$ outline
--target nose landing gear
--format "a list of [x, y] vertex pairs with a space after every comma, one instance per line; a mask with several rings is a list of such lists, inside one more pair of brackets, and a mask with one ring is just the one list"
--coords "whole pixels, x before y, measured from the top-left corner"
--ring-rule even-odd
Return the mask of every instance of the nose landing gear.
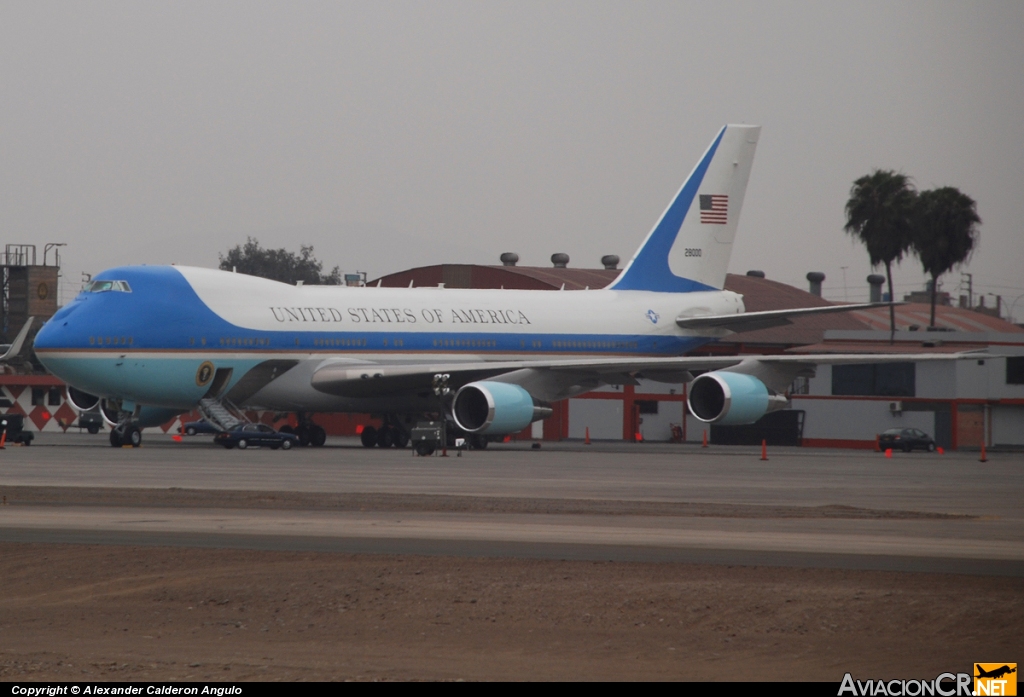
[[129, 446], [136, 448], [141, 445], [142, 437], [141, 430], [129, 421], [117, 426], [111, 429], [109, 439], [112, 447], [118, 447]]

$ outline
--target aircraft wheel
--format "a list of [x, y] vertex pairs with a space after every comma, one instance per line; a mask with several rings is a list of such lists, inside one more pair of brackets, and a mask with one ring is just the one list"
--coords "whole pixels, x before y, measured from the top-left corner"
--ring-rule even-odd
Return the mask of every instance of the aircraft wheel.
[[286, 450], [290, 450], [292, 447], [292, 441], [290, 440], [285, 440], [281, 445], [282, 449]]
[[113, 428], [110, 432], [109, 439], [111, 447], [122, 447], [122, 439], [120, 434], [117, 428]]
[[360, 436], [362, 445], [365, 447], [370, 448], [374, 447], [377, 443], [377, 429], [371, 426], [365, 426]]
[[382, 448], [391, 448], [394, 444], [394, 439], [392, 430], [389, 428], [382, 428], [377, 435], [377, 445]]
[[238, 448], [243, 450], [247, 448], [248, 444], [246, 440], [244, 439], [240, 439], [237, 444]]
[[415, 449], [416, 453], [421, 456], [429, 456], [434, 452], [435, 448], [432, 444], [424, 441], [416, 443]]
[[408, 446], [410, 438], [408, 433], [397, 428], [394, 432], [394, 447], [402, 449], [406, 448]]
[[140, 430], [136, 427], [132, 426], [128, 426], [122, 436], [122, 441], [124, 445], [130, 445], [134, 448], [141, 446], [142, 435]]
[[99, 425], [95, 424], [88, 426], [88, 429], [87, 429], [90, 434], [94, 435], [98, 433], [100, 429]]
[[488, 444], [486, 437], [478, 434], [472, 434], [467, 438], [471, 449], [478, 450], [486, 449]]
[[299, 445], [303, 447], [309, 446], [311, 441], [311, 429], [305, 426], [301, 425], [296, 429], [295, 435], [297, 435], [299, 439]]
[[327, 435], [325, 429], [317, 425], [313, 425], [309, 430], [309, 443], [314, 447], [321, 447], [325, 444]]

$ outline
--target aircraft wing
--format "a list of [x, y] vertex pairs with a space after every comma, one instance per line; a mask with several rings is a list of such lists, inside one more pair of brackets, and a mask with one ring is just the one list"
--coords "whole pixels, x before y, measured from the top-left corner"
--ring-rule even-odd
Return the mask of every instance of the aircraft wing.
[[879, 302], [854, 304], [834, 305], [810, 308], [803, 308], [750, 312], [726, 315], [680, 316], [676, 318], [676, 324], [683, 329], [724, 329], [732, 332], [749, 331], [791, 324], [790, 318], [818, 314], [823, 314], [843, 312], [904, 304], [898, 303]]
[[23, 348], [25, 342], [34, 322], [34, 317], [28, 317], [28, 318], [14, 341], [0, 357], [0, 363], [4, 363], [15, 357], [19, 356]]
[[[664, 382], [683, 383], [693, 379], [692, 373], [727, 368], [757, 376], [776, 389], [783, 389], [801, 372], [811, 371], [820, 364], [892, 363], [975, 358], [980, 354], [974, 352], [954, 354], [813, 354], [801, 355], [644, 358], [640, 357], [606, 358], [574, 358], [530, 361], [405, 363], [327, 364], [312, 375], [312, 386], [319, 391], [343, 397], [369, 397], [421, 389], [430, 390], [435, 374], [447, 375], [450, 387], [455, 388], [478, 380], [493, 379], [524, 385], [528, 390], [544, 382], [581, 384], [590, 381], [591, 389], [601, 384], [635, 384], [637, 378], [648, 378]], [[544, 373], [551, 377], [545, 381]]]

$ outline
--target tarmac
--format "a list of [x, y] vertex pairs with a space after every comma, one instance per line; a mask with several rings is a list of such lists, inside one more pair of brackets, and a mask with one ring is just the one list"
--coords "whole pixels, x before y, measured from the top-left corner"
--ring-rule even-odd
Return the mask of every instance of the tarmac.
[[42, 434], [31, 447], [10, 447], [0, 453], [0, 541], [210, 547], [265, 550], [696, 563], [1024, 576], [1024, 454], [994, 453], [982, 464], [977, 453], [897, 453], [773, 447], [764, 462], [759, 448], [661, 444], [546, 442], [537, 450], [527, 442], [493, 445], [486, 450], [418, 458], [409, 450], [363, 449], [355, 439], [331, 438], [323, 449], [227, 451], [212, 444], [209, 435], [182, 439], [147, 434], [142, 448], [111, 448], [103, 435]]

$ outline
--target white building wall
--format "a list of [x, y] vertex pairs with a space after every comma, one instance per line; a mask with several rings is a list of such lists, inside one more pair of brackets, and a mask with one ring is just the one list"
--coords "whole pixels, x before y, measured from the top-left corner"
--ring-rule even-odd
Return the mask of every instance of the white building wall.
[[832, 374], [830, 365], [818, 365], [815, 372], [815, 377], [809, 379], [808, 384], [809, 389], [808, 394], [812, 395], [825, 396], [831, 395], [831, 388]]
[[918, 428], [934, 436], [934, 412], [904, 412], [900, 415], [893, 415], [888, 408], [891, 400], [837, 399], [804, 399], [793, 397], [792, 408], [806, 411], [803, 438], [873, 441], [876, 435], [890, 428]]
[[658, 414], [641, 414], [640, 430], [645, 441], [667, 442], [671, 440], [671, 424], [682, 426], [684, 403], [677, 401], [659, 401], [658, 406]]
[[958, 378], [955, 361], [948, 360], [931, 362], [923, 361], [915, 363], [915, 396], [919, 398], [942, 399], [952, 399], [956, 394]]
[[623, 440], [623, 401], [615, 399], [569, 399], [568, 413], [569, 425], [569, 438], [584, 439], [588, 427], [591, 439], [600, 440]]
[[994, 406], [991, 410], [992, 427], [991, 432], [991, 440], [993, 445], [1024, 445], [1024, 406]]

